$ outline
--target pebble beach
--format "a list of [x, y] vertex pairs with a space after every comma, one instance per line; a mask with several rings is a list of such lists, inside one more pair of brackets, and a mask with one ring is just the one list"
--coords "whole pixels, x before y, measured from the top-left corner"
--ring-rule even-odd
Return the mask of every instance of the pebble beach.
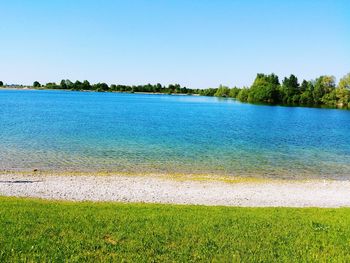
[[63, 175], [52, 173], [39, 174], [35, 173], [5, 173], [0, 174], [0, 196], [26, 197], [59, 200], [82, 201], [101, 201], [149, 203], [178, 204], [221, 206], [266, 207], [350, 207], [350, 181], [322, 180], [239, 180], [235, 181], [215, 180], [199, 180], [188, 178], [174, 178], [157, 175], [102, 175], [86, 174], [74, 175]]

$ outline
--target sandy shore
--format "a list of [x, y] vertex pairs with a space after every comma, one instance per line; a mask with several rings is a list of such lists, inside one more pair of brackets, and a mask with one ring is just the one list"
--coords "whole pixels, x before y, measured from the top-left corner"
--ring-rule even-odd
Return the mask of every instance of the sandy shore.
[[156, 203], [215, 205], [261, 207], [280, 207], [340, 207], [345, 206], [350, 207], [350, 181], [277, 181], [267, 180], [227, 182], [218, 180], [182, 180], [170, 179], [160, 176], [138, 176], [116, 175], [101, 176], [85, 175], [56, 175], [24, 174], [10, 174], [0, 174], [0, 195], [5, 196], [30, 197], [49, 199], [82, 201], [86, 200], [97, 201], [139, 202]]

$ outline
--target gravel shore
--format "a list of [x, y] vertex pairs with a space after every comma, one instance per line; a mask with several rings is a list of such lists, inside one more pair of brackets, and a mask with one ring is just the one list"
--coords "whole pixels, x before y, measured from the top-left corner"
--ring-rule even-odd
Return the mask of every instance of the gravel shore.
[[158, 176], [137, 176], [115, 175], [102, 176], [86, 175], [65, 175], [15, 174], [0, 174], [0, 195], [5, 196], [30, 197], [48, 199], [82, 201], [103, 201], [136, 202], [178, 204], [213, 205], [236, 206], [261, 207], [338, 207], [346, 206], [350, 208], [350, 181], [326, 181], [322, 180], [300, 181], [275, 181], [271, 180], [231, 182], [217, 181], [176, 180]]

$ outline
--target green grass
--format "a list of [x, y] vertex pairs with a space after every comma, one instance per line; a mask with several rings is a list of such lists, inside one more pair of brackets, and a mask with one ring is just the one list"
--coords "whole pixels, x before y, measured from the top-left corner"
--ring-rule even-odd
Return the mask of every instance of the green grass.
[[312, 262], [319, 261], [350, 262], [350, 209], [317, 209], [265, 208], [240, 208], [164, 205], [104, 203], [85, 202], [81, 203], [48, 201], [0, 197], [0, 262], [16, 261], [39, 262], [85, 261], [92, 262], [101, 261], [152, 262], [187, 261], [246, 262]]

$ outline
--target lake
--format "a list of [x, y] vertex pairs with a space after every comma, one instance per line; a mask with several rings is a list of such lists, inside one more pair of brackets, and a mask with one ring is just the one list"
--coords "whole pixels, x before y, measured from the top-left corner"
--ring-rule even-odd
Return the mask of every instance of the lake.
[[113, 171], [118, 172], [208, 174], [275, 177], [284, 178], [321, 178], [350, 179], [350, 111], [330, 109], [253, 105], [241, 103], [231, 99], [221, 99], [210, 97], [137, 94], [34, 90], [0, 90], [0, 169], [5, 170], [29, 170], [33, 169], [63, 171]]

